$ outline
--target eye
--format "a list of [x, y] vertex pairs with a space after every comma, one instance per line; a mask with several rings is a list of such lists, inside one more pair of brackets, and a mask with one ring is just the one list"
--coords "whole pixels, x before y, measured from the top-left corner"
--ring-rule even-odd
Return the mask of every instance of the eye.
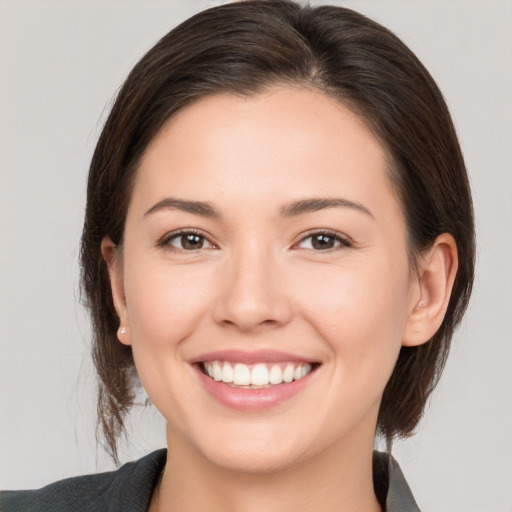
[[323, 231], [310, 234], [303, 238], [297, 245], [298, 247], [318, 251], [326, 251], [338, 248], [351, 246], [350, 242], [336, 233]]
[[213, 248], [214, 246], [204, 235], [198, 232], [188, 230], [190, 231], [182, 231], [166, 236], [160, 243], [162, 246], [171, 248], [172, 250], [185, 251], [194, 251], [206, 248]]

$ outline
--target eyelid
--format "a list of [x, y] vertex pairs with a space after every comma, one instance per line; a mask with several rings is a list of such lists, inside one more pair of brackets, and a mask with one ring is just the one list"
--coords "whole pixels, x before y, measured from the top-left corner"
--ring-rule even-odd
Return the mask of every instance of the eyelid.
[[[320, 250], [315, 250], [315, 252], [327, 252], [342, 248], [351, 247], [355, 245], [352, 239], [346, 235], [334, 230], [323, 228], [315, 228], [300, 234], [292, 244], [292, 248], [298, 248], [298, 245], [311, 237], [317, 235], [325, 235], [333, 238], [341, 244], [339, 246], [322, 251]], [[172, 247], [169, 243], [171, 239], [178, 237], [185, 234], [194, 234], [203, 237], [211, 247], [207, 248], [213, 248], [218, 249], [219, 247], [213, 240], [211, 236], [200, 229], [194, 228], [180, 228], [166, 233], [157, 241], [156, 245], [177, 252], [181, 249]], [[193, 251], [185, 251], [188, 252], [195, 252]]]
[[164, 248], [177, 252], [188, 252], [192, 253], [192, 250], [187, 251], [171, 246], [169, 243], [172, 239], [181, 236], [179, 235], [192, 234], [197, 235], [203, 237], [208, 243], [212, 247], [198, 249], [196, 250], [215, 248], [213, 249], [218, 249], [218, 244], [216, 244], [208, 234], [201, 230], [196, 228], [181, 228], [168, 232], [158, 239], [156, 246]]
[[292, 245], [292, 248], [295, 248], [301, 243], [307, 239], [315, 235], [326, 235], [332, 237], [336, 239], [336, 241], [340, 242], [340, 246], [328, 249], [322, 250], [315, 250], [315, 252], [327, 252], [335, 250], [339, 248], [343, 248], [352, 247], [355, 245], [353, 240], [349, 237], [337, 231], [329, 229], [317, 228], [319, 229], [311, 229], [306, 232], [301, 234]]

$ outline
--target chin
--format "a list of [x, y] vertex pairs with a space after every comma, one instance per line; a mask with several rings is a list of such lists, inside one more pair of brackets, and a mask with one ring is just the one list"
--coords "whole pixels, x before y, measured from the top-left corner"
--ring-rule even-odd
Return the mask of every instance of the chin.
[[[235, 435], [218, 436], [216, 440], [209, 437], [201, 442], [197, 447], [202, 455], [215, 465], [227, 470], [241, 473], [264, 474], [273, 473], [285, 470], [297, 463], [304, 453], [303, 443], [298, 439], [294, 439], [289, 436], [281, 436], [282, 432], [267, 432], [259, 432], [255, 435], [240, 435], [240, 431]], [[249, 434], [250, 428], [244, 433]]]
[[236, 473], [255, 474], [269, 474], [281, 472], [293, 466], [297, 461], [297, 453], [285, 453], [281, 450], [275, 450], [267, 446], [264, 450], [260, 448], [256, 450], [247, 449], [235, 450], [231, 449], [222, 451], [222, 454], [215, 451], [205, 454], [209, 459], [213, 463], [217, 466]]

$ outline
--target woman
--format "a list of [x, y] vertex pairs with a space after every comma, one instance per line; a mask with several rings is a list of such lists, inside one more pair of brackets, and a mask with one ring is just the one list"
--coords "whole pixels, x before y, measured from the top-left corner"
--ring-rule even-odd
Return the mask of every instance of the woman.
[[139, 381], [166, 420], [168, 451], [159, 451], [114, 473], [67, 480], [38, 491], [3, 494], [5, 510], [189, 510], [315, 509], [327, 510], [418, 510], [396, 461], [383, 454], [371, 454], [376, 430], [388, 440], [412, 434], [445, 362], [451, 337], [468, 303], [473, 275], [474, 243], [471, 199], [464, 164], [450, 117], [438, 88], [414, 55], [388, 30], [350, 10], [330, 7], [309, 8], [282, 1], [251, 1], [218, 7], [194, 16], [163, 38], [134, 68], [120, 92], [100, 138], [91, 164], [82, 248], [83, 283], [91, 311], [95, 334], [94, 357], [101, 383], [99, 398], [100, 423], [113, 455]]

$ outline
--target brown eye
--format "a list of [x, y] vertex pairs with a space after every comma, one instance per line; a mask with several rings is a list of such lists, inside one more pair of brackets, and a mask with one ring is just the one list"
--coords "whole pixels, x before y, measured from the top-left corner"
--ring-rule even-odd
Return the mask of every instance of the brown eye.
[[193, 232], [181, 232], [170, 237], [165, 243], [165, 245], [170, 246], [174, 249], [186, 251], [192, 251], [202, 249], [206, 247], [212, 247], [212, 246], [203, 235]]
[[347, 247], [351, 244], [346, 240], [338, 235], [330, 233], [325, 233], [321, 232], [312, 234], [302, 239], [299, 245], [300, 249], [301, 248], [311, 249], [317, 251], [325, 251], [342, 247]]
[[181, 238], [181, 245], [183, 249], [189, 250], [193, 250], [202, 248], [204, 243], [204, 238], [198, 235], [194, 234], [188, 234], [186, 235], [181, 235], [180, 240]]
[[311, 243], [313, 248], [317, 250], [323, 250], [333, 248], [335, 245], [336, 240], [332, 236], [321, 234], [312, 237]]

